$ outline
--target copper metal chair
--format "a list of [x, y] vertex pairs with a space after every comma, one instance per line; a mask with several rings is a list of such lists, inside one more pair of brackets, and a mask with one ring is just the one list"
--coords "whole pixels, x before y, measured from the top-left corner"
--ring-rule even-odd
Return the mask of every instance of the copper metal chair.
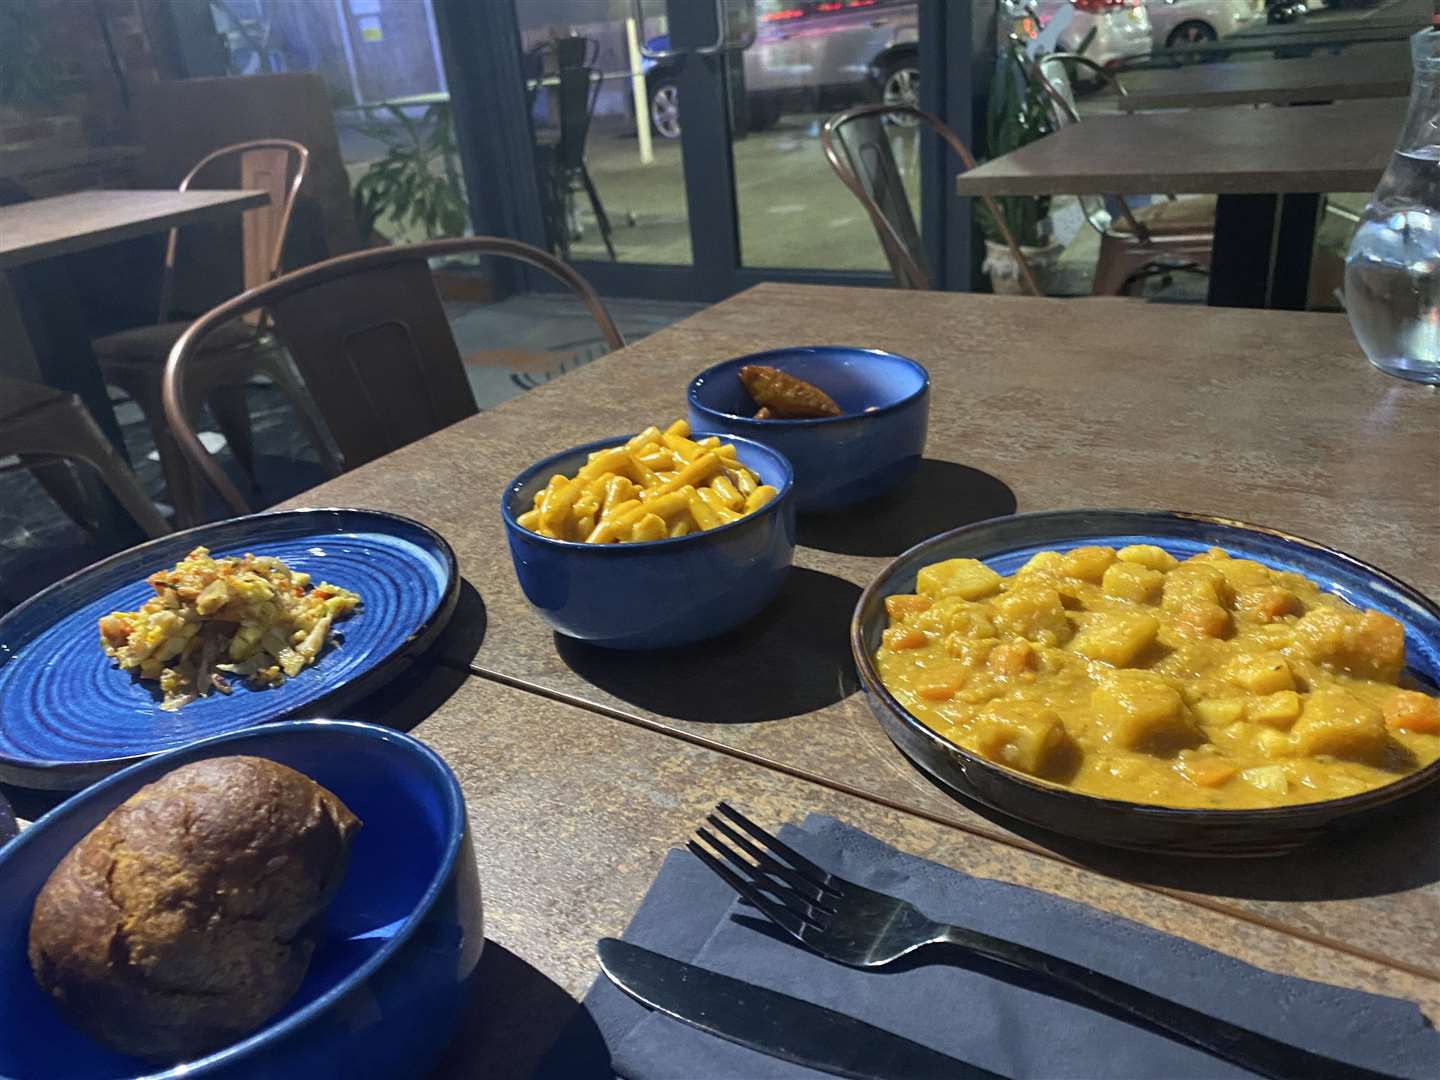
[[[899, 126], [886, 129], [885, 117], [898, 115], [927, 126], [938, 135], [969, 170], [976, 167], [975, 159], [960, 139], [934, 115], [909, 105], [876, 103], [858, 106], [832, 116], [821, 129], [821, 145], [835, 173], [855, 195], [869, 215], [899, 288], [930, 289], [932, 285], [920, 238], [889, 137]], [[1016, 262], [1027, 291], [1033, 296], [1044, 296], [992, 196], [982, 196]]]
[[197, 319], [173, 346], [163, 376], [164, 413], [182, 451], [236, 513], [248, 513], [250, 505], [199, 440], [186, 410], [192, 399], [189, 382], [208, 335], [229, 322], [264, 310], [298, 367], [348, 468], [361, 465], [477, 412], [463, 363], [430, 272], [427, 260], [454, 255], [497, 256], [519, 260], [563, 282], [585, 305], [611, 350], [624, 347], [624, 339], [595, 290], [573, 269], [550, 254], [517, 240], [472, 236], [371, 250], [338, 257], [277, 278], [222, 304]]
[[[1181, 199], [1169, 194], [1163, 202], [1132, 209], [1121, 195], [1107, 197], [1078, 196], [1085, 221], [1100, 235], [1100, 249], [1092, 290], [1095, 295], [1127, 295], [1134, 282], [1148, 274], [1183, 269], [1206, 269], [1210, 265], [1214, 240], [1216, 201], [1213, 196]], [[1081, 54], [1053, 53], [1034, 59], [1020, 49], [1019, 56], [1027, 77], [1038, 84], [1047, 94], [1056, 128], [1081, 123], [1067, 66], [1072, 63], [1093, 73], [1122, 99], [1129, 95], [1119, 76]]]
[[[257, 313], [246, 320], [232, 323], [213, 335], [189, 382], [194, 406], [205, 400], [229, 445], [253, 480], [254, 462], [250, 419], [245, 397], [246, 386], [258, 375], [265, 374], [286, 397], [296, 412], [300, 427], [325, 465], [338, 472], [341, 465], [322, 435], [318, 417], [282, 348]], [[176, 289], [176, 260], [180, 230], [172, 229], [168, 235], [157, 324], [109, 334], [92, 342], [105, 380], [123, 390], [142, 410], [157, 448], [170, 496], [182, 524], [192, 524], [188, 509], [194, 505], [195, 479], [165, 423], [160, 381], [169, 351], [189, 324], [170, 317]], [[189, 190], [201, 176], [232, 161], [238, 164], [239, 187], [268, 192], [269, 204], [244, 212], [242, 219], [243, 282], [247, 290], [274, 278], [278, 274], [295, 198], [306, 178], [309, 151], [299, 143], [282, 139], [263, 139], [222, 147], [203, 157], [180, 182], [179, 191]]]
[[0, 459], [17, 459], [9, 465], [0, 463], [0, 472], [27, 467], [72, 520], [93, 531], [95, 526], [86, 512], [83, 496], [65, 471], [65, 462], [82, 462], [91, 466], [124, 508], [152, 538], [170, 533], [170, 527], [140, 486], [138, 481], [77, 396], [24, 380], [0, 377]]

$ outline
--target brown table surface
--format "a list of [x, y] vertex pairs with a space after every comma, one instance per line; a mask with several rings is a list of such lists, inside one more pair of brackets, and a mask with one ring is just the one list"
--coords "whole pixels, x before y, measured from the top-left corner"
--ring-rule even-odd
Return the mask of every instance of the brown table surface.
[[1336, 56], [1317, 56], [1295, 59], [1199, 64], [1168, 71], [1141, 72], [1124, 78], [1129, 94], [1118, 102], [1126, 111], [1264, 104], [1285, 105], [1295, 103], [1406, 96], [1410, 91], [1411, 65], [1407, 42], [1351, 48]]
[[595, 942], [622, 932], [670, 849], [681, 846], [721, 796], [772, 829], [815, 812], [837, 817], [905, 850], [979, 876], [1003, 880], [1079, 901], [1219, 950], [1270, 970], [1413, 1000], [1433, 1018], [1440, 1018], [1440, 987], [1435, 982], [1194, 906], [1138, 886], [1027, 853], [701, 747], [474, 676], [441, 689], [449, 698], [433, 709], [434, 688], [417, 684], [412, 692], [434, 710], [411, 733], [438, 749], [456, 772], [464, 789], [482, 888], [487, 939], [477, 997], [436, 1076], [527, 1077], [575, 1011], [575, 1001], [596, 977]]
[[269, 195], [262, 191], [222, 190], [90, 190], [0, 208], [0, 269], [7, 269], [52, 256], [69, 254], [190, 223], [218, 212], [238, 211], [266, 204]]
[[[997, 513], [1086, 506], [1171, 508], [1253, 520], [1330, 543], [1440, 595], [1440, 399], [1424, 387], [1388, 378], [1368, 366], [1340, 316], [764, 284], [624, 350], [317, 488], [293, 503], [376, 507], [417, 517], [448, 537], [483, 610], [484, 638], [451, 648], [450, 659], [482, 675], [918, 815], [943, 826], [1163, 889], [1194, 908], [1215, 910], [1440, 980], [1436, 879], [1440, 879], [1440, 806], [1287, 858], [1243, 863], [1141, 857], [1065, 840], [957, 801], [930, 784], [891, 745], [856, 691], [846, 627], [860, 590], [890, 558], [929, 535]], [[611, 653], [557, 637], [530, 611], [518, 589], [496, 508], [500, 491], [524, 466], [559, 448], [682, 416], [687, 379], [718, 359], [762, 349], [817, 341], [889, 348], [925, 363], [934, 380], [927, 459], [915, 486], [861, 519], [802, 520], [795, 571], [779, 600], [747, 627], [716, 642], [666, 655]]]
[[957, 176], [956, 189], [959, 195], [1096, 194], [1134, 195], [1161, 192], [1197, 194], [1271, 194], [1372, 191], [1389, 161], [1406, 113], [1407, 101], [1398, 97], [1320, 106], [1277, 109], [1231, 108], [1092, 116]]

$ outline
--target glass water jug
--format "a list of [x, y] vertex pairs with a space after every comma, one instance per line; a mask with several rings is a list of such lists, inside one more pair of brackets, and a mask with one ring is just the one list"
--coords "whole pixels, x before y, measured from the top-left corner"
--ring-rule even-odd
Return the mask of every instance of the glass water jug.
[[1346, 309], [1354, 333], [1371, 362], [1390, 375], [1440, 385], [1440, 29], [1431, 28], [1412, 37], [1414, 73], [1409, 110], [1392, 159], [1363, 214], [1347, 255], [1344, 295]]

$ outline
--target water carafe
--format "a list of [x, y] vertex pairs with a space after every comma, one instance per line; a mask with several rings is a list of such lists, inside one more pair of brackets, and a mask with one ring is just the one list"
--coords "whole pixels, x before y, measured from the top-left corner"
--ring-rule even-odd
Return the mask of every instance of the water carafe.
[[1408, 114], [1392, 159], [1362, 216], [1346, 260], [1344, 301], [1353, 331], [1372, 364], [1390, 375], [1440, 385], [1440, 28], [1418, 32], [1412, 39], [1414, 75]]

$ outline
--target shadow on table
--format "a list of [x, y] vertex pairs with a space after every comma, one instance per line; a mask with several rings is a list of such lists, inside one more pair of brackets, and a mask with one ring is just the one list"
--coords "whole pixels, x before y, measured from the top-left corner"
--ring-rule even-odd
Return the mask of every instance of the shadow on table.
[[456, 606], [449, 624], [431, 651], [430, 656], [432, 660], [464, 667], [471, 662], [478, 653], [486, 635], [488, 620], [486, 605], [478, 590], [467, 580], [462, 578]]
[[[307, 715], [366, 721], [405, 731], [412, 729], [437, 709], [465, 683], [469, 675], [462, 665], [451, 666], [440, 663], [441, 657], [460, 655], [474, 656], [486, 631], [486, 610], [483, 600], [473, 586], [462, 580], [457, 607], [448, 626], [434, 645], [384, 686], [357, 702], [328, 709], [322, 705]], [[43, 791], [0, 784], [0, 794], [8, 798], [18, 816], [32, 821], [65, 800], [72, 792]]]
[[1131, 882], [1217, 896], [1261, 900], [1338, 900], [1383, 895], [1440, 882], [1440, 847], [1434, 840], [1440, 833], [1440, 809], [1431, 790], [1417, 792], [1391, 815], [1335, 829], [1324, 838], [1290, 854], [1269, 858], [1208, 858], [1132, 852], [1067, 837], [1018, 820], [947, 788], [927, 776], [931, 785], [1002, 828], [1092, 870]]
[[946, 461], [924, 458], [916, 475], [891, 493], [835, 514], [802, 515], [798, 521], [798, 540], [803, 545], [839, 554], [894, 557], [930, 536], [986, 519], [1013, 513], [1018, 505], [1015, 494], [1003, 481], [979, 469]]
[[625, 702], [669, 718], [708, 723], [754, 723], [807, 713], [838, 702], [858, 688], [848, 642], [849, 619], [861, 591], [855, 585], [832, 575], [797, 567], [792, 569], [779, 595], [764, 611], [736, 631], [696, 645], [664, 650], [624, 651], [600, 648], [556, 634], [555, 641], [560, 658], [580, 677]]
[[536, 1076], [585, 1080], [591, 1077], [613, 1078], [608, 1049], [597, 1027], [579, 1003], [547, 976], [494, 941], [487, 939], [481, 959], [476, 993], [461, 1020], [460, 1028], [431, 1080], [476, 1077], [498, 1080]]
[[368, 721], [404, 731], [410, 731], [448, 700], [470, 676], [459, 657], [474, 657], [485, 635], [487, 623], [486, 607], [479, 593], [469, 582], [462, 579], [455, 610], [446, 628], [430, 649], [390, 683], [343, 711], [346, 718]]

